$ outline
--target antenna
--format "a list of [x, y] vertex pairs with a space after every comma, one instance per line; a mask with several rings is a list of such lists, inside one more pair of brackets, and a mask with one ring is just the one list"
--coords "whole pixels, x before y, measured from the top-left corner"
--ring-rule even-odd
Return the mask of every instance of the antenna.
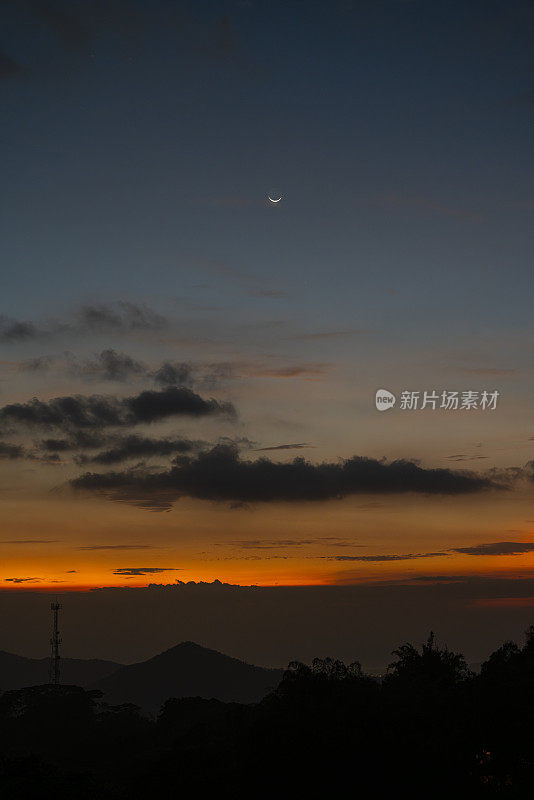
[[61, 607], [56, 598], [56, 602], [51, 604], [51, 609], [53, 613], [53, 627], [52, 636], [50, 640], [51, 648], [50, 668], [49, 679], [50, 685], [59, 686], [60, 682], [60, 661], [59, 646], [62, 640], [59, 635], [58, 621], [59, 611]]

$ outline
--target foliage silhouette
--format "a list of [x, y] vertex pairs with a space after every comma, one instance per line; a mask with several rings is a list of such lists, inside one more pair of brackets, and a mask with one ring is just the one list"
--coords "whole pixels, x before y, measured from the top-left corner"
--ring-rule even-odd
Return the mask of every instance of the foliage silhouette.
[[358, 662], [349, 665], [329, 658], [315, 659], [310, 666], [292, 661], [278, 686], [256, 704], [227, 703], [202, 697], [168, 698], [156, 716], [148, 716], [131, 704], [111, 706], [103, 701], [101, 693], [72, 686], [39, 686], [0, 693], [0, 797], [5, 798], [136, 800], [179, 792], [230, 792], [237, 797], [341, 793], [348, 786], [359, 795], [376, 798], [398, 795], [401, 786], [414, 797], [450, 797], [453, 792], [476, 798], [531, 798], [534, 776], [534, 628], [529, 628], [522, 646], [507, 641], [491, 654], [477, 675], [469, 670], [463, 656], [437, 644], [433, 632], [420, 648], [406, 642], [393, 651], [394, 659], [383, 679], [366, 676]]

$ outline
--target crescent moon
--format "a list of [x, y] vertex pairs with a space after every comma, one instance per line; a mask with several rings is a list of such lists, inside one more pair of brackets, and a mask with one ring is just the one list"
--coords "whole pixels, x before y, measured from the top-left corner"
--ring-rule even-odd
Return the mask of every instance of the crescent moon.
[[269, 201], [276, 204], [277, 203], [282, 199], [282, 197], [281, 195], [278, 199], [274, 199], [268, 195], [268, 197]]

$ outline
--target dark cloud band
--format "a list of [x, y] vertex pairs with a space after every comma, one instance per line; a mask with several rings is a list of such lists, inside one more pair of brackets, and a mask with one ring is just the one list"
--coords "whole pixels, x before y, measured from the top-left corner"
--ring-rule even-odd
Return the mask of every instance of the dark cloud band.
[[430, 553], [410, 554], [397, 554], [375, 555], [366, 555], [350, 556], [340, 555], [329, 557], [331, 560], [340, 561], [382, 562], [413, 560], [424, 558], [441, 557], [448, 555], [444, 552], [428, 552]]
[[87, 396], [65, 396], [46, 401], [41, 401], [35, 398], [27, 403], [18, 403], [6, 405], [0, 409], [0, 427], [7, 428], [13, 425], [34, 428], [66, 427], [72, 430], [97, 429], [109, 427], [121, 427], [154, 422], [178, 415], [197, 417], [222, 414], [234, 416], [236, 412], [230, 403], [221, 403], [213, 399], [207, 400], [187, 388], [168, 387], [159, 391], [146, 390], [135, 396], [120, 399], [115, 397], [95, 395]]
[[381, 494], [414, 492], [428, 494], [458, 495], [502, 487], [489, 478], [472, 473], [441, 469], [425, 469], [412, 462], [399, 460], [389, 463], [369, 458], [353, 457], [343, 462], [312, 464], [299, 457], [289, 463], [277, 463], [264, 458], [254, 461], [241, 461], [236, 445], [219, 445], [208, 452], [199, 454], [196, 458], [180, 457], [175, 466], [163, 472], [151, 473], [137, 470], [103, 473], [87, 473], [72, 481], [72, 487], [102, 494], [110, 499], [124, 501], [155, 510], [166, 510], [182, 496], [234, 503], [290, 501], [316, 501], [333, 499], [355, 494], [377, 493]]
[[136, 458], [148, 458], [156, 456], [169, 456], [179, 453], [189, 453], [197, 451], [204, 446], [204, 442], [173, 438], [161, 439], [155, 439], [131, 435], [117, 440], [112, 447], [90, 456], [81, 455], [76, 458], [78, 464], [96, 464], [105, 466], [124, 462]]
[[112, 574], [129, 577], [140, 576], [150, 574], [155, 574], [170, 571], [180, 571], [179, 569], [175, 568], [147, 567], [133, 567], [131, 568], [119, 568], [114, 570]]
[[450, 552], [475, 556], [498, 556], [517, 555], [532, 552], [534, 551], [534, 542], [497, 542], [495, 543], [485, 543], [468, 547], [453, 548]]

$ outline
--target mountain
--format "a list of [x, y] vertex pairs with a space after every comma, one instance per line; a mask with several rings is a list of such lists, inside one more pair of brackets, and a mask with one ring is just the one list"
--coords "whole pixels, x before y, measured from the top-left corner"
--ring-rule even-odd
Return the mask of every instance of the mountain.
[[120, 668], [115, 672], [93, 683], [89, 688], [104, 691], [104, 700], [110, 704], [133, 703], [148, 711], [156, 712], [166, 700], [172, 697], [194, 697], [213, 698], [227, 702], [253, 703], [258, 701], [271, 689], [276, 687], [283, 675], [283, 670], [260, 668], [191, 642], [184, 642], [146, 661]]
[[[34, 659], [0, 651], [0, 691], [44, 684], [49, 681], [49, 666], [50, 662], [48, 658]], [[60, 675], [62, 683], [85, 687], [94, 682], [101, 679], [123, 666], [114, 662], [95, 659], [89, 660], [62, 658], [60, 664]]]

